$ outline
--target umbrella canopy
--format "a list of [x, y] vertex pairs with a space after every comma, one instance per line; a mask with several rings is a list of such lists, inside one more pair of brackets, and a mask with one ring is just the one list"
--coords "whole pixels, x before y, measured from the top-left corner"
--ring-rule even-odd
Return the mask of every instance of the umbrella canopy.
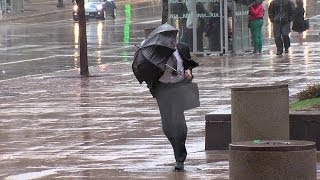
[[144, 41], [141, 46], [136, 52], [134, 56], [134, 60], [132, 66], [133, 71], [136, 77], [141, 84], [143, 81], [147, 82], [153, 81], [161, 76], [164, 71], [168, 58], [172, 55], [175, 50], [176, 42], [176, 38], [178, 30], [174, 27], [166, 23], [161, 25], [151, 32]]

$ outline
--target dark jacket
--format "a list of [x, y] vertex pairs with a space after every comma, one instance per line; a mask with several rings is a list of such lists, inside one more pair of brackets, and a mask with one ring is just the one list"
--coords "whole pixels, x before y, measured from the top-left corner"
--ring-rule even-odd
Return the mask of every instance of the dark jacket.
[[[183, 61], [184, 70], [186, 70], [188, 69], [192, 71], [192, 69], [198, 66], [199, 66], [199, 64], [193, 60], [191, 58], [190, 49], [189, 51], [189, 47], [186, 43], [182, 43], [180, 41], [177, 45], [177, 49]], [[146, 82], [148, 87], [150, 91], [154, 98], [154, 91], [157, 86], [157, 82], [158, 84], [159, 82], [157, 79], [156, 81], [150, 82]]]
[[189, 69], [190, 70], [191, 70], [196, 67], [200, 65], [199, 64], [193, 60], [191, 58], [190, 50], [187, 44], [185, 43], [178, 43], [177, 45], [177, 49], [183, 61], [183, 65], [185, 70]]
[[294, 14], [295, 9], [294, 4], [291, 0], [272, 0], [269, 6], [268, 10], [269, 18], [272, 23], [277, 23], [284, 24], [289, 23], [293, 20]]

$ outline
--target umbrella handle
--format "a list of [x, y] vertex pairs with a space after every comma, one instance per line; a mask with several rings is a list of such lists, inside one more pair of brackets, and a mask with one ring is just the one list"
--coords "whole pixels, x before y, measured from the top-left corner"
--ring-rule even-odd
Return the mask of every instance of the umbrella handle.
[[183, 75], [181, 71], [179, 71], [167, 64], [165, 64], [165, 65], [176, 72], [181, 75]]
[[134, 45], [135, 47], [140, 48], [138, 45]]

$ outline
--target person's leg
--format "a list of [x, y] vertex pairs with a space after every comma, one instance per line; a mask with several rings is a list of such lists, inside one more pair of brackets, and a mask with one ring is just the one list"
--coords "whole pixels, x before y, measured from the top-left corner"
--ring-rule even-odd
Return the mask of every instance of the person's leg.
[[257, 53], [259, 52], [259, 20], [253, 20], [252, 22], [251, 20], [250, 27], [250, 28], [252, 36], [252, 40], [254, 48], [254, 52]]
[[[176, 162], [184, 162], [187, 156], [187, 151], [185, 145], [185, 143], [187, 135], [187, 127], [185, 124], [184, 128], [186, 129], [180, 130], [180, 132], [181, 134], [174, 137], [171, 137], [167, 136], [173, 148], [174, 152], [174, 154]], [[183, 118], [181, 115], [181, 119], [182, 118], [184, 119], [184, 115]]]
[[175, 162], [176, 160], [175, 170], [180, 171], [180, 170], [184, 170], [184, 162], [187, 156], [187, 151], [185, 146], [185, 142], [187, 137], [187, 128], [183, 111], [175, 111], [178, 109], [174, 107], [180, 106], [176, 104], [176, 106], [170, 106], [172, 107], [167, 106], [167, 113], [171, 114], [169, 118], [162, 118], [162, 128], [164, 133], [171, 144], [174, 152]]
[[187, 32], [187, 38], [186, 36], [187, 40], [187, 43], [191, 52], [193, 52], [193, 30], [191, 29], [186, 28]]
[[275, 42], [277, 50], [277, 55], [281, 55], [283, 52], [283, 42], [281, 34], [281, 24], [277, 23], [272, 24], [274, 25], [273, 30]]
[[192, 29], [188, 29], [187, 27], [184, 27], [181, 33], [182, 33], [182, 34], [179, 41], [184, 43], [188, 44], [190, 51], [191, 53], [193, 50], [193, 34]]
[[258, 19], [258, 52], [261, 53], [262, 51], [263, 37], [262, 33], [263, 21], [261, 18], [259, 21]]
[[211, 36], [208, 37], [209, 43], [209, 47], [210, 51], [221, 51], [220, 42], [221, 42], [220, 39], [220, 27], [216, 29], [218, 30], [213, 33], [209, 35]]
[[299, 37], [299, 45], [303, 45], [303, 33], [301, 32], [298, 33]]
[[185, 145], [186, 138], [187, 134], [183, 135], [185, 136], [177, 137], [168, 137], [168, 139], [170, 142], [173, 148], [174, 152], [174, 154], [176, 162], [175, 166], [175, 170], [178, 171], [184, 170], [184, 162], [186, 158], [187, 154], [187, 151]]
[[283, 24], [282, 27], [282, 34], [283, 42], [285, 50], [285, 51], [287, 54], [290, 46], [290, 39], [289, 35], [290, 31], [290, 23], [285, 23], [287, 24]]
[[203, 42], [203, 32], [204, 34], [203, 30], [199, 29], [197, 32], [197, 48], [198, 52], [203, 52], [204, 51]]
[[179, 106], [182, 106], [177, 103], [181, 101], [176, 101], [170, 104], [172, 105], [167, 105], [167, 107], [170, 107], [166, 110], [170, 117], [169, 118], [162, 121], [163, 125], [163, 132], [164, 130], [166, 136], [170, 142], [173, 148], [176, 162], [184, 162], [186, 158], [187, 154], [185, 143], [187, 136], [187, 128], [184, 113]]
[[256, 35], [254, 27], [254, 21], [251, 21], [249, 25], [250, 29], [251, 37], [251, 44], [253, 48], [253, 53], [254, 53], [258, 52], [256, 50], [255, 35]]
[[156, 97], [160, 112], [162, 123], [162, 129], [164, 133], [170, 142], [173, 148], [175, 159], [177, 164], [180, 163], [180, 168], [175, 170], [183, 170], [183, 164], [186, 158], [187, 154], [185, 143], [187, 135], [187, 128], [185, 120], [184, 111], [179, 103], [179, 92], [177, 92], [175, 88], [169, 87], [162, 88], [160, 87]]

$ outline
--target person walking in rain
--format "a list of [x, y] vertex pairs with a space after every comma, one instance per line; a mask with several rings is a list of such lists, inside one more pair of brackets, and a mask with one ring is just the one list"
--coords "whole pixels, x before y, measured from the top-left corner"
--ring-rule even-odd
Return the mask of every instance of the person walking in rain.
[[290, 39], [289, 35], [290, 31], [290, 24], [293, 19], [294, 13], [294, 3], [290, 0], [272, 0], [269, 6], [268, 11], [270, 21], [273, 23], [273, 30], [275, 42], [277, 50], [276, 56], [277, 55], [282, 55], [283, 51], [283, 47], [286, 53], [290, 52], [289, 51], [290, 43]]
[[190, 98], [188, 97], [184, 97], [183, 92], [179, 90], [178, 86], [184, 86], [187, 82], [192, 80], [193, 76], [191, 70], [199, 64], [192, 60], [191, 59], [189, 48], [187, 44], [181, 43], [177, 43], [176, 50], [170, 58], [169, 56], [168, 64], [174, 66], [172, 67], [177, 67], [177, 71], [183, 73], [178, 73], [170, 68], [166, 68], [164, 73], [156, 84], [152, 92], [157, 101], [160, 112], [162, 124], [162, 129], [167, 138], [170, 142], [173, 148], [175, 160], [176, 162], [175, 167], [175, 171], [184, 171], [184, 162], [187, 155], [187, 151], [185, 146], [185, 142], [187, 137], [187, 127], [184, 114], [184, 109], [183, 98]]
[[303, 45], [303, 34], [302, 34], [306, 29], [304, 23], [304, 15], [305, 11], [303, 5], [303, 1], [301, 0], [296, 0], [296, 5], [295, 14], [293, 19], [293, 23], [292, 30], [296, 32], [298, 32], [299, 38], [299, 45]]
[[261, 54], [262, 52], [262, 28], [263, 24], [264, 8], [261, 0], [258, 0], [249, 5], [249, 25], [252, 37], [252, 41], [253, 43], [254, 49], [253, 53], [257, 53]]
[[[203, 4], [201, 2], [197, 2], [193, 0], [188, 0], [184, 3], [187, 9], [188, 15], [186, 22], [185, 27], [182, 33], [182, 36], [180, 41], [186, 43], [189, 47], [192, 52], [194, 48], [193, 45], [193, 23], [197, 24], [196, 26], [197, 32], [196, 37], [197, 35], [197, 50], [198, 52], [202, 52], [204, 51], [203, 42], [203, 37], [205, 26], [205, 22], [204, 18], [202, 18], [198, 17], [198, 15], [199, 14], [205, 14], [207, 13], [205, 9]], [[195, 15], [197, 18], [193, 19]]]
[[177, 43], [177, 36], [178, 30], [174, 27], [166, 23], [153, 30], [146, 33], [146, 38], [141, 44], [141, 46], [135, 54], [132, 66], [133, 72], [140, 83], [145, 81], [153, 97], [156, 98], [161, 117], [162, 129], [165, 135], [171, 144], [172, 145], [175, 159], [175, 171], [184, 171], [184, 164], [187, 154], [185, 143], [187, 136], [187, 127], [184, 114], [185, 110], [194, 108], [200, 106], [199, 97], [199, 92], [196, 83], [191, 82], [193, 78], [192, 69], [198, 66], [198, 63], [191, 59], [190, 51], [188, 45], [184, 43]]

